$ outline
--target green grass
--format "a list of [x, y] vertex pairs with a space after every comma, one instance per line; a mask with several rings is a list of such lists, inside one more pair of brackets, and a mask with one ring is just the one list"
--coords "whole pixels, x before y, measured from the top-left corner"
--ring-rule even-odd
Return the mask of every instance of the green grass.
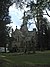
[[[10, 63], [15, 64], [50, 64], [50, 51], [47, 51], [43, 52], [38, 52], [35, 54], [29, 54], [17, 55], [17, 53], [0, 53], [0, 58]], [[6, 57], [1, 57], [4, 56]]]

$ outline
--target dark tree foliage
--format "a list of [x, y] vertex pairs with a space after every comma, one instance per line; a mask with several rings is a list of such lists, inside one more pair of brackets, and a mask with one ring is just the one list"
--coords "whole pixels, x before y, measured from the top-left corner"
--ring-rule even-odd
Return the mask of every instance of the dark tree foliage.
[[35, 21], [37, 29], [38, 29], [38, 43], [40, 50], [42, 50], [46, 49], [48, 44], [47, 43], [47, 23], [48, 23], [47, 19], [46, 19], [42, 16], [45, 15], [43, 11], [44, 9], [46, 11], [46, 15], [48, 15], [50, 17], [47, 11], [47, 8], [49, 11], [49, 8], [50, 4], [49, 6], [50, 1], [48, 0], [37, 0], [35, 4], [34, 1], [31, 1], [30, 8], [31, 13], [32, 13], [34, 18], [36, 18], [37, 22]]
[[[9, 34], [9, 27], [6, 25], [9, 24], [11, 23], [9, 13], [9, 8], [11, 4], [11, 1], [9, 0], [0, 0], [0, 44], [1, 48], [3, 46], [6, 48], [6, 44], [8, 44]], [[4, 50], [6, 51], [6, 49]]]
[[48, 49], [50, 50], [50, 27], [48, 27], [47, 34], [47, 45], [48, 43], [47, 48]]

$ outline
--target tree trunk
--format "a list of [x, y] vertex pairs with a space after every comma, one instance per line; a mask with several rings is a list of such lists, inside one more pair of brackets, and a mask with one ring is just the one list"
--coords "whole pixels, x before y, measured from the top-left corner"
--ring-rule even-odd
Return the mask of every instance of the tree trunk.
[[5, 45], [5, 54], [6, 52], [6, 43]]

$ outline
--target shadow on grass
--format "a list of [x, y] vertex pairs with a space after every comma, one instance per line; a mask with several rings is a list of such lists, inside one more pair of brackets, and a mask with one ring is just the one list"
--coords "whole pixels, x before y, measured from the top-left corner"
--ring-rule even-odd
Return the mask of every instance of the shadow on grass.
[[13, 64], [4, 60], [0, 59], [0, 67], [16, 67], [15, 64]]
[[24, 65], [20, 64], [21, 65], [17, 64], [11, 63], [4, 60], [0, 59], [0, 67], [50, 67], [50, 64], [22, 64]]

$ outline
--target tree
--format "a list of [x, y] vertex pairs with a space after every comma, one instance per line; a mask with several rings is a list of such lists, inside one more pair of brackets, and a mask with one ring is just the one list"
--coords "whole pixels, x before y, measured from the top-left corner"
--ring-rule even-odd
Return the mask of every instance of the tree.
[[9, 8], [11, 4], [11, 1], [9, 0], [0, 0], [0, 46], [4, 46], [5, 48], [5, 53], [6, 51], [6, 44], [8, 44], [9, 33], [8, 29], [10, 27], [6, 25], [11, 23], [11, 22], [9, 14]]
[[[44, 15], [48, 15], [50, 18], [50, 14], [49, 16], [47, 9], [48, 10], [50, 11], [50, 0], [35, 0], [37, 1], [33, 0], [28, 0], [30, 1], [26, 0], [13, 0], [13, 2], [15, 2], [18, 7], [23, 8], [23, 6], [26, 6], [27, 9], [29, 6], [30, 10], [29, 9], [26, 13], [25, 11], [27, 20], [30, 19], [34, 18], [35, 23], [38, 30], [38, 44], [40, 45], [41, 49], [42, 49], [44, 45], [43, 46], [41, 45], [45, 43], [44, 42], [43, 40], [46, 40], [47, 36], [47, 32], [46, 34], [47, 30], [47, 21], [46, 23], [47, 20], [42, 16]], [[46, 14], [43, 12], [44, 10], [46, 13]], [[40, 41], [42, 40], [43, 42]], [[23, 17], [23, 19], [24, 19], [24, 18]], [[36, 19], [36, 20], [35, 21], [35, 19]], [[45, 35], [44, 36], [44, 34], [45, 34]]]
[[[44, 40], [46, 39], [45, 36], [46, 38], [47, 25], [47, 20], [42, 16], [45, 15], [43, 12], [45, 9], [46, 13], [46, 15], [48, 15], [50, 17], [46, 9], [50, 10], [49, 9], [49, 5], [50, 7], [49, 2], [48, 0], [43, 0], [45, 1], [41, 0], [37, 0], [35, 4], [34, 1], [31, 1], [30, 6], [30, 10], [32, 15], [33, 13], [33, 18], [36, 18], [37, 22], [35, 21], [36, 26], [38, 30], [38, 43], [40, 46], [40, 47], [42, 51], [45, 43], [44, 44]], [[48, 6], [47, 7], [47, 5], [48, 5]]]
[[[39, 0], [33, 1], [35, 0], [28, 0], [30, 1], [26, 0], [22, 1], [24, 0], [19, 1], [21, 0], [16, 1], [18, 2], [20, 8], [22, 6], [25, 5], [26, 5], [26, 8], [30, 7], [29, 8], [31, 9], [27, 11], [26, 14], [27, 19], [35, 18], [34, 19], [35, 23], [38, 30], [38, 44], [40, 45], [41, 51], [43, 49], [45, 42], [43, 41], [46, 41], [47, 37], [47, 25], [48, 21], [46, 20], [47, 19], [42, 16], [44, 15], [48, 15], [50, 18], [50, 14], [49, 16], [47, 9], [48, 10], [50, 11], [50, 0]], [[46, 14], [43, 12], [44, 10], [46, 13]], [[36, 19], [36, 20], [35, 21], [35, 19]], [[42, 42], [41, 43], [41, 41], [42, 41]], [[46, 45], [45, 46], [46, 48]], [[21, 5], [21, 6], [20, 6], [20, 5]]]

